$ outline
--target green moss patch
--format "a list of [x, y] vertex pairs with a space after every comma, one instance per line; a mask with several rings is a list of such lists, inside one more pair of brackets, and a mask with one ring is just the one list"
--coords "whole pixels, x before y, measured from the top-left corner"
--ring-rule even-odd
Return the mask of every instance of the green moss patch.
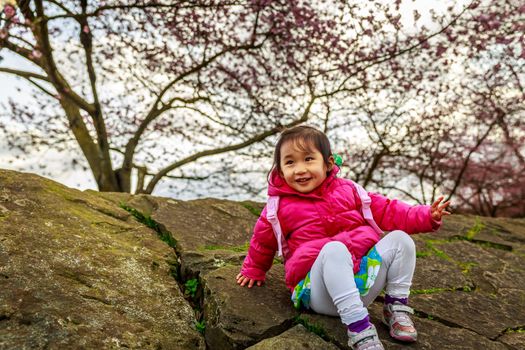
[[170, 247], [175, 248], [177, 243], [173, 237], [170, 232], [161, 229], [160, 225], [154, 220], [149, 216], [143, 214], [134, 208], [128, 206], [121, 202], [120, 207], [127, 211], [133, 216], [134, 216], [136, 220], [142, 223], [155, 231], [160, 239], [169, 245]]
[[478, 266], [478, 264], [474, 262], [457, 262], [457, 264], [461, 267], [463, 275], [464, 274], [468, 274], [472, 268], [473, 267]]
[[258, 217], [261, 215], [262, 210], [258, 209], [248, 202], [241, 202], [240, 204], [247, 209], [254, 215]]
[[440, 240], [433, 240], [427, 239], [429, 240], [425, 240], [425, 242], [431, 253], [436, 256], [448, 261], [452, 261], [454, 260], [443, 251], [437, 248], [437, 245], [442, 244], [444, 244], [448, 241]]
[[326, 332], [323, 327], [316, 323], [310, 321], [304, 317], [300, 315], [294, 317], [293, 322], [295, 324], [300, 324], [304, 326], [308, 331], [317, 335], [326, 341], [330, 340]]
[[424, 252], [416, 252], [416, 258], [424, 258], [432, 255], [432, 253], [427, 251], [422, 251]]
[[239, 246], [227, 246], [211, 245], [207, 245], [199, 249], [202, 250], [212, 251], [215, 250], [224, 250], [236, 252], [247, 252], [249, 247], [249, 241], [244, 244]]
[[455, 291], [468, 292], [472, 292], [473, 288], [469, 286], [461, 286], [463, 287], [451, 288], [431, 288], [427, 289], [411, 290], [411, 294], [413, 295], [428, 294], [432, 294], [446, 292]]
[[470, 240], [474, 238], [485, 226], [480, 220], [479, 217], [476, 217], [476, 221], [473, 227], [470, 228], [467, 232], [465, 236], [467, 240]]
[[504, 334], [513, 333], [525, 333], [525, 326], [520, 326], [518, 327], [508, 328], [503, 331]]
[[468, 237], [464, 236], [455, 236], [450, 239], [450, 241], [459, 240], [465, 241], [485, 247], [490, 248], [508, 251], [512, 251], [513, 250], [512, 246], [504, 244], [487, 241], [483, 240], [473, 239], [469, 239]]

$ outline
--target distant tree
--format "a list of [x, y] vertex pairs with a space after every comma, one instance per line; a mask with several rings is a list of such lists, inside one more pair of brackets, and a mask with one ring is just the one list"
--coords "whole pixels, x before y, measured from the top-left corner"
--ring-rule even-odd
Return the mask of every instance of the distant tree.
[[333, 118], [332, 125], [346, 131], [353, 128], [361, 128], [364, 139], [350, 147], [345, 139], [350, 175], [365, 184], [384, 192], [395, 191], [416, 202], [429, 203], [442, 194], [453, 200], [456, 210], [486, 215], [524, 216], [522, 186], [525, 172], [525, 97], [524, 88], [525, 72], [524, 25], [522, 20], [525, 7], [516, 2], [504, 1], [471, 2], [465, 12], [439, 34], [428, 39], [417, 49], [377, 67], [373, 72], [382, 78], [371, 83], [369, 87], [376, 92], [352, 100], [355, 119], [344, 123], [341, 118]]
[[431, 185], [433, 198], [437, 188], [454, 200], [458, 211], [465, 211], [482, 215], [525, 216], [523, 205], [523, 187], [525, 168], [525, 92], [523, 88], [525, 80], [525, 45], [523, 31], [525, 27], [522, 20], [525, 6], [512, 1], [497, 1], [499, 2], [473, 3], [471, 13], [459, 19], [457, 25], [450, 28], [444, 40], [436, 46], [451, 51], [452, 55], [443, 54], [435, 58], [435, 63], [456, 71], [459, 78], [444, 84], [439, 93], [440, 114], [431, 113], [431, 120], [444, 115], [441, 131], [433, 134], [442, 136], [433, 149], [427, 149], [424, 153], [430, 156], [431, 161], [420, 164], [419, 169], [427, 169], [424, 176]]

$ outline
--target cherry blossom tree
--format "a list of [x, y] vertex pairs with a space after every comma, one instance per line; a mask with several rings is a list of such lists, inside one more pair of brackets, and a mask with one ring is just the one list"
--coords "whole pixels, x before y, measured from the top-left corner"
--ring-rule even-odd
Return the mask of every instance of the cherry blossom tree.
[[[514, 203], [522, 194], [511, 185], [506, 193], [492, 185], [480, 192], [482, 182], [504, 173], [515, 179], [523, 167], [523, 65], [525, 57], [522, 17], [525, 7], [515, 0], [451, 2], [449, 6], [424, 12], [409, 1], [381, 2], [315, 2], [259, 0], [233, 1], [17, 1], [4, 1], [0, 24], [0, 55], [11, 54], [28, 61], [33, 69], [0, 66], [0, 74], [17, 75], [34, 87], [32, 105], [9, 104], [6, 122], [0, 124], [0, 132], [10, 147], [25, 150], [31, 147], [69, 148], [73, 139], [84, 156], [71, 166], [84, 166], [92, 172], [100, 190], [151, 193], [161, 181], [181, 184], [202, 183], [206, 194], [220, 188], [228, 196], [263, 194], [275, 135], [283, 128], [307, 122], [325, 130], [346, 161], [342, 172], [373, 190], [399, 194], [412, 201], [429, 203], [441, 192], [451, 197], [459, 209], [500, 216], [503, 202]], [[505, 162], [476, 175], [498, 153]]]
[[130, 1], [126, 2], [96, 1], [62, 2], [61, 1], [6, 1], [1, 19], [0, 47], [30, 62], [36, 69], [30, 70], [2, 67], [0, 72], [18, 75], [34, 86], [37, 109], [11, 102], [11, 115], [19, 125], [35, 127], [41, 132], [28, 138], [9, 137], [9, 129], [4, 132], [11, 147], [60, 147], [74, 136], [100, 189], [104, 191], [132, 191], [131, 174], [134, 168], [138, 173], [136, 191], [150, 193], [164, 176], [192, 178], [183, 171], [187, 165], [213, 155], [227, 154], [262, 141], [285, 127], [315, 119], [322, 109], [316, 107], [332, 99], [346, 99], [357, 91], [366, 89], [371, 68], [422, 45], [422, 38], [433, 35], [422, 28], [417, 37], [401, 34], [399, 5], [362, 8], [359, 3], [337, 2], [335, 8], [322, 3], [314, 5], [297, 1]]
[[[393, 192], [415, 202], [429, 203], [442, 193], [454, 201], [456, 210], [485, 215], [524, 216], [522, 183], [525, 171], [524, 156], [525, 119], [523, 82], [525, 78], [524, 26], [522, 19], [525, 7], [514, 1], [472, 2], [465, 12], [439, 34], [428, 39], [418, 48], [373, 70], [382, 78], [370, 84], [376, 93], [353, 100], [355, 116], [354, 120], [345, 122], [334, 120], [333, 126], [341, 125], [346, 130], [360, 127], [366, 140], [347, 148], [347, 156], [350, 160], [348, 173], [362, 183], [384, 192]], [[349, 142], [343, 139], [343, 145]]]

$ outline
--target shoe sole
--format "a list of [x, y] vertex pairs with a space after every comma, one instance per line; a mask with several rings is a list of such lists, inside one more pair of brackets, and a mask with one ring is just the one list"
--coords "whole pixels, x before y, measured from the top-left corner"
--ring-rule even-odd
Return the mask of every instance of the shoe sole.
[[395, 335], [390, 328], [390, 326], [383, 317], [382, 320], [382, 321], [385, 326], [389, 329], [389, 333], [391, 337], [392, 338], [396, 340], [408, 343], [412, 343], [417, 341], [417, 334], [415, 337], [411, 336], [403, 336]]

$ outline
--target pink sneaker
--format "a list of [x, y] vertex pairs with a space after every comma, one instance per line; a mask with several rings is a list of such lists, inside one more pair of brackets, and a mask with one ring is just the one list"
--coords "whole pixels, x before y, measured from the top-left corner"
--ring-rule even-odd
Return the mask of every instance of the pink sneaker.
[[391, 304], [385, 304], [383, 310], [383, 323], [389, 327], [391, 337], [397, 340], [407, 342], [415, 342], [417, 339], [417, 331], [414, 326], [414, 324], [409, 315], [414, 313], [413, 309], [408, 306], [398, 302]]
[[371, 326], [359, 333], [352, 332], [348, 330], [349, 341], [348, 342], [349, 347], [354, 350], [385, 350], [378, 336], [375, 326], [371, 324]]

